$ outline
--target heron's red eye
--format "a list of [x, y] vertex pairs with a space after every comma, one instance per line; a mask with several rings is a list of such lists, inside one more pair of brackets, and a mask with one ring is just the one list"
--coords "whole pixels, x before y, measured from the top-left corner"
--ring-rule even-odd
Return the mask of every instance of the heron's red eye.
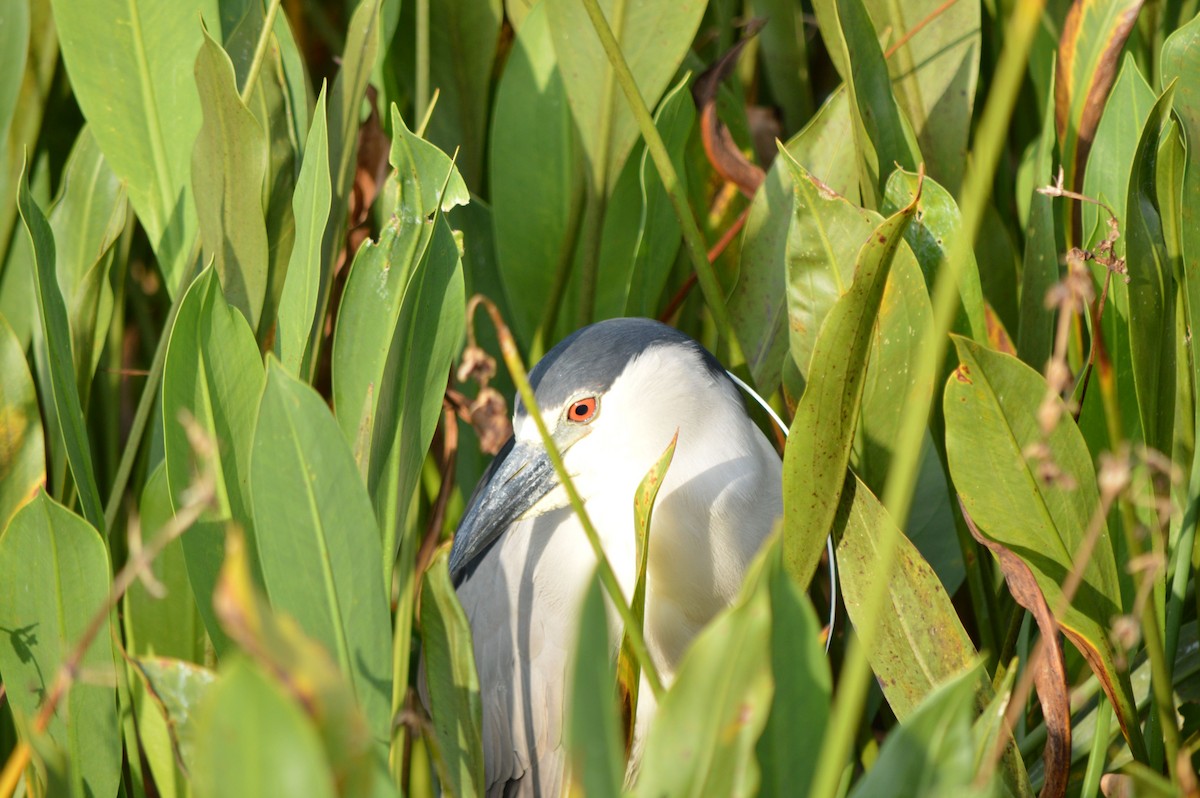
[[583, 423], [590, 421], [595, 416], [597, 408], [597, 401], [595, 397], [589, 397], [573, 402], [569, 407], [567, 411], [567, 419], [572, 422]]

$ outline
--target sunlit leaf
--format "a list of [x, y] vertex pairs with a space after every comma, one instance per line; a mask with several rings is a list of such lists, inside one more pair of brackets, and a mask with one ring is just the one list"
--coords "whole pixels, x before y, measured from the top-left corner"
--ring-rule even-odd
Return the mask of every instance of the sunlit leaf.
[[43, 430], [35, 388], [24, 353], [12, 329], [0, 314], [0, 535], [13, 514], [33, 497], [44, 484], [46, 479]]
[[[1119, 669], [1107, 626], [1121, 611], [1122, 603], [1112, 546], [1102, 514], [1094, 467], [1080, 432], [1055, 395], [1048, 396], [1045, 380], [1017, 359], [982, 348], [966, 340], [954, 338], [961, 364], [947, 382], [944, 398], [950, 471], [965, 508], [985, 536], [1005, 546], [1029, 566], [1062, 628], [1102, 682], [1135, 749], [1142, 743], [1127, 670]], [[1062, 600], [1063, 586], [1092, 524], [1101, 524], [1093, 551], [1083, 567], [1081, 588], [1069, 604]], [[1058, 420], [1047, 435], [1039, 428], [1038, 413], [1044, 400], [1058, 409]], [[1036, 460], [1034, 445], [1045, 445], [1047, 454]]]
[[367, 494], [334, 419], [320, 395], [288, 374], [271, 358], [254, 436], [250, 467], [250, 491], [263, 575], [273, 607], [293, 615], [303, 630], [324, 645], [352, 683], [367, 716], [372, 734], [379, 740], [387, 739], [390, 715], [389, 624], [387, 600], [382, 581], [379, 535]]
[[[93, 527], [42, 493], [18, 512], [0, 539], [0, 652], [0, 670], [4, 675], [7, 698], [26, 718], [33, 719], [53, 689], [62, 689], [55, 681], [61, 666], [72, 654], [96, 613], [103, 612], [109, 591], [110, 565], [104, 543]], [[59, 697], [48, 727], [50, 739], [66, 756], [69, 777], [75, 794], [115, 795], [121, 775], [121, 748], [114, 683], [114, 655], [111, 628], [106, 618], [78, 663], [76, 678]]]
[[443, 766], [439, 773], [451, 796], [470, 796], [483, 794], [484, 767], [479, 686], [473, 654], [471, 629], [451, 583], [447, 566], [447, 554], [444, 548], [434, 559], [424, 574], [420, 608], [421, 634], [430, 704], [429, 708], [441, 755], [438, 760]]

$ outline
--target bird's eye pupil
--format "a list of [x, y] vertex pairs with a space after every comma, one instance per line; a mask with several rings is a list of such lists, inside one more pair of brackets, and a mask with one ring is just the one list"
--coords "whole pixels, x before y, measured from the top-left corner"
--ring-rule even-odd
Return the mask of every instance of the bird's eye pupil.
[[595, 414], [596, 408], [596, 399], [591, 397], [573, 402], [568, 411], [567, 416], [570, 420], [582, 422], [590, 421]]

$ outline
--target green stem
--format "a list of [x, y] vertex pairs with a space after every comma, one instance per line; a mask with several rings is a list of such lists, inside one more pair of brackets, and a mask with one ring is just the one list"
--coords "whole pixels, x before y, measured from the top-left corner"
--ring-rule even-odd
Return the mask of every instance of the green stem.
[[416, 0], [415, 6], [416, 28], [415, 55], [415, 90], [414, 107], [416, 119], [423, 119], [429, 102], [430, 68], [430, 17], [429, 0]]
[[[932, 300], [934, 312], [932, 327], [918, 349], [915, 386], [933, 385], [946, 352], [948, 337], [958, 306], [960, 272], [971, 254], [981, 223], [1019, 90], [1025, 74], [1027, 56], [1043, 10], [1044, 0], [1026, 0], [1017, 3], [1008, 26], [1007, 42], [997, 66], [994, 81], [976, 131], [973, 159], [969, 162], [959, 204], [962, 211], [962, 232], [938, 267]], [[854, 736], [868, 690], [870, 672], [866, 652], [874, 637], [874, 622], [858, 630], [863, 643], [850, 646], [843, 667], [840, 685], [810, 793], [815, 796], [835, 796], [854, 741]], [[922, 438], [928, 420], [923, 412], [914, 412], [921, 403], [908, 401], [897, 440], [893, 462], [882, 499], [892, 519], [908, 518]], [[878, 619], [881, 615], [899, 534], [895, 525], [887, 525], [879, 543], [878, 560], [881, 572], [871, 581], [861, 614], [863, 618]]]
[[1094, 798], [1097, 794], [1099, 787], [1100, 779], [1104, 772], [1109, 731], [1113, 715], [1111, 704], [1102, 696], [1097, 706], [1093, 739], [1083, 783], [1079, 798]]
[[245, 83], [240, 93], [240, 99], [243, 104], [248, 104], [252, 92], [265, 59], [266, 52], [272, 33], [275, 18], [282, 0], [269, 0], [269, 2], [263, 24], [246, 78]]
[[718, 328], [727, 339], [729, 351], [728, 366], [735, 368], [745, 364], [745, 358], [725, 304], [724, 292], [707, 257], [707, 249], [684, 190], [661, 137], [656, 129], [650, 112], [608, 23], [596, 0], [581, 0], [613, 68], [617, 81], [624, 93], [679, 220], [686, 250], [690, 258], [708, 308]]
[[627, 639], [656, 699], [661, 699], [664, 687], [656, 666], [651, 658], [641, 629], [624, 594], [614, 571], [606, 556], [598, 534], [563, 462], [562, 457], [539, 409], [525, 369], [511, 335], [504, 324], [495, 305], [478, 294], [468, 305], [468, 317], [472, 314], [477, 302], [485, 306], [492, 318], [496, 328], [504, 361], [529, 415], [534, 421], [556, 473], [566, 492], [596, 557], [599, 577], [610, 597], [623, 623]]

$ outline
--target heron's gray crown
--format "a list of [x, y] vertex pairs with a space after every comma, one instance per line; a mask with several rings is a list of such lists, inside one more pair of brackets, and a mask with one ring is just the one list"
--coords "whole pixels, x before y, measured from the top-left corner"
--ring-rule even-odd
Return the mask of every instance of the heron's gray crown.
[[[585, 391], [604, 394], [634, 359], [648, 350], [659, 347], [679, 347], [695, 354], [714, 379], [726, 379], [725, 371], [713, 355], [692, 338], [670, 326], [648, 318], [616, 318], [595, 323], [571, 334], [550, 350], [530, 372], [529, 378], [539, 406], [544, 409], [561, 405]], [[526, 409], [518, 397], [515, 409], [515, 415], [526, 414]]]

